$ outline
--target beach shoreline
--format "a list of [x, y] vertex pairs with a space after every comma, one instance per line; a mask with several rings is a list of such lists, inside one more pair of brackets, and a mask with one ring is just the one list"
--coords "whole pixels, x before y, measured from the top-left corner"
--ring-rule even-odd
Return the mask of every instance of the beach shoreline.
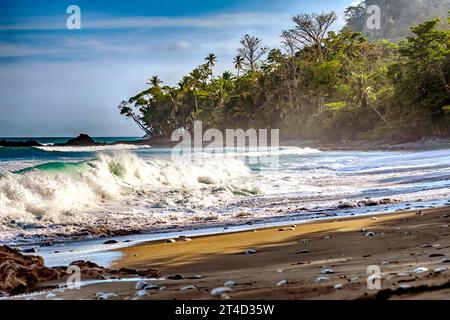
[[[174, 242], [164, 240], [132, 244], [128, 247], [116, 249], [122, 256], [111, 265], [113, 269], [127, 268], [142, 269], [154, 268], [161, 272], [163, 279], [147, 281], [155, 286], [166, 288], [162, 290], [151, 290], [138, 299], [219, 299], [210, 293], [214, 288], [223, 287], [226, 281], [235, 281], [228, 295], [231, 299], [248, 299], [252, 300], [269, 299], [382, 299], [449, 299], [450, 274], [448, 270], [450, 254], [450, 207], [360, 217], [340, 218], [312, 222], [280, 228], [268, 228], [216, 235], [207, 235], [189, 238], [179, 237]], [[66, 290], [55, 294], [64, 299], [94, 299], [97, 292], [113, 292], [118, 295], [114, 299], [134, 299], [137, 291], [136, 281], [98, 282], [85, 286], [80, 290]], [[367, 288], [368, 266], [379, 266], [381, 273], [381, 290], [371, 290]], [[48, 299], [45, 294], [33, 294], [33, 299]], [[26, 297], [17, 297], [11, 299], [22, 299]]]

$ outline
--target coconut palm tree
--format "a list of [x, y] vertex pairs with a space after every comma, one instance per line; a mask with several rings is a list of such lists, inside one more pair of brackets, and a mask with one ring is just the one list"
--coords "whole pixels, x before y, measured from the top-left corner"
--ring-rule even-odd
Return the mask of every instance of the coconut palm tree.
[[237, 55], [234, 59], [234, 65], [237, 70], [238, 74], [238, 78], [240, 75], [240, 69], [241, 71], [243, 66], [244, 60], [244, 59], [241, 55]]
[[156, 76], [152, 76], [147, 83], [147, 84], [152, 86], [153, 87], [160, 87], [158, 86], [164, 82], [159, 78], [159, 77], [155, 75]]
[[205, 59], [206, 63], [210, 70], [211, 80], [213, 76], [213, 66], [214, 68], [216, 61], [217, 63], [217, 57], [214, 53], [210, 53]]

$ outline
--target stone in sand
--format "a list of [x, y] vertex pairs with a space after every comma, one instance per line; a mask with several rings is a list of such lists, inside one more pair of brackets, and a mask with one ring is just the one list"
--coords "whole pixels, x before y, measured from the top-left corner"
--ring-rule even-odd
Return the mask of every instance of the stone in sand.
[[343, 288], [343, 284], [339, 283], [338, 283], [333, 287], [338, 290]]
[[180, 288], [180, 291], [184, 291], [182, 292], [187, 291], [194, 290], [197, 288], [193, 285], [190, 285]]
[[235, 285], [236, 283], [237, 282], [233, 280], [229, 280], [225, 282], [224, 285], [226, 287], [231, 287]]
[[280, 281], [275, 285], [278, 287], [283, 286], [288, 284], [288, 281], [286, 280], [282, 280]]
[[316, 281], [317, 282], [325, 282], [330, 280], [330, 278], [325, 276], [321, 276], [317, 278]]
[[441, 260], [441, 263], [450, 263], [450, 259], [446, 258], [445, 258]]
[[113, 293], [97, 292], [96, 294], [96, 298], [99, 300], [108, 300], [109, 298], [113, 298], [117, 297], [117, 294]]
[[183, 238], [182, 241], [187, 242], [192, 241], [192, 239], [190, 238]]
[[373, 237], [377, 235], [373, 232], [367, 232], [365, 235], [365, 237]]
[[145, 290], [139, 290], [141, 291], [137, 291], [135, 294], [136, 297], [140, 297], [147, 296], [149, 295], [147, 291]]
[[177, 241], [174, 239], [169, 239], [165, 242], [168, 243], [174, 243]]
[[320, 273], [321, 274], [334, 274], [334, 270], [333, 270], [330, 268], [325, 268], [327, 269], [323, 269]]
[[428, 271], [428, 268], [424, 267], [419, 267], [413, 270], [413, 272], [417, 274], [420, 274]]
[[246, 255], [256, 254], [256, 250], [254, 249], [247, 249], [245, 252]]
[[147, 283], [143, 281], [139, 281], [139, 283], [138, 281], [135, 287], [136, 289], [141, 290], [145, 288], [148, 284]]
[[214, 296], [220, 296], [222, 295], [234, 291], [231, 288], [227, 287], [217, 287], [219, 288], [215, 288], [211, 291], [211, 295]]
[[448, 270], [446, 267], [437, 267], [439, 268], [435, 268], [434, 271], [436, 273], [442, 273]]

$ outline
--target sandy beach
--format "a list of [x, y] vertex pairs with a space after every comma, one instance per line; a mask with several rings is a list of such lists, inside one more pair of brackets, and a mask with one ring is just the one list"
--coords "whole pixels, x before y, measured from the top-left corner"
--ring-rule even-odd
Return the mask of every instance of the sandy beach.
[[[251, 299], [420, 299], [448, 299], [450, 295], [450, 273], [447, 269], [450, 264], [450, 207], [436, 209], [323, 221], [291, 226], [228, 234], [199, 237], [190, 239], [178, 239], [174, 242], [161, 241], [142, 244], [121, 249], [122, 257], [111, 266], [115, 269], [126, 268], [146, 269], [155, 268], [161, 272], [163, 279], [147, 281], [155, 287], [146, 291], [143, 296], [136, 297], [136, 285], [138, 280], [115, 282], [104, 282], [83, 286], [81, 290], [65, 290], [50, 298], [75, 299], [96, 299], [96, 292], [109, 292], [117, 294], [110, 299]], [[381, 273], [381, 290], [369, 290], [367, 284], [368, 266], [379, 266]], [[236, 282], [227, 284], [231, 290], [225, 296], [211, 296], [212, 289], [224, 286], [227, 281]], [[49, 299], [46, 293], [32, 295], [36, 299]]]

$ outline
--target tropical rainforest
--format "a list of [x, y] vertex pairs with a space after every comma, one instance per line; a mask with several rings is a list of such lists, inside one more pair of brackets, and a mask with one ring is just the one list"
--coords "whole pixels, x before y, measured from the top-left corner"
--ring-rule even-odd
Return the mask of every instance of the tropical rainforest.
[[[337, 18], [334, 12], [302, 13], [292, 16], [291, 28], [280, 32], [280, 45], [275, 48], [268, 48], [262, 39], [248, 34], [243, 36], [234, 59], [234, 69], [218, 75], [213, 72], [218, 58], [213, 52], [174, 86], [165, 85], [158, 76], [150, 77], [148, 88], [118, 105], [121, 114], [134, 120], [147, 135], [156, 138], [167, 138], [178, 128], [192, 129], [194, 121], [202, 121], [204, 128], [255, 128], [280, 129], [281, 137], [287, 139], [313, 139], [327, 141], [370, 140], [409, 141], [430, 137], [450, 137], [450, 20], [448, 16], [449, 2], [440, 0], [412, 1], [367, 0], [346, 9], [347, 24], [339, 32], [331, 29]], [[374, 3], [382, 8], [382, 30], [366, 30], [367, 8]], [[407, 1], [409, 7], [401, 5]]]

